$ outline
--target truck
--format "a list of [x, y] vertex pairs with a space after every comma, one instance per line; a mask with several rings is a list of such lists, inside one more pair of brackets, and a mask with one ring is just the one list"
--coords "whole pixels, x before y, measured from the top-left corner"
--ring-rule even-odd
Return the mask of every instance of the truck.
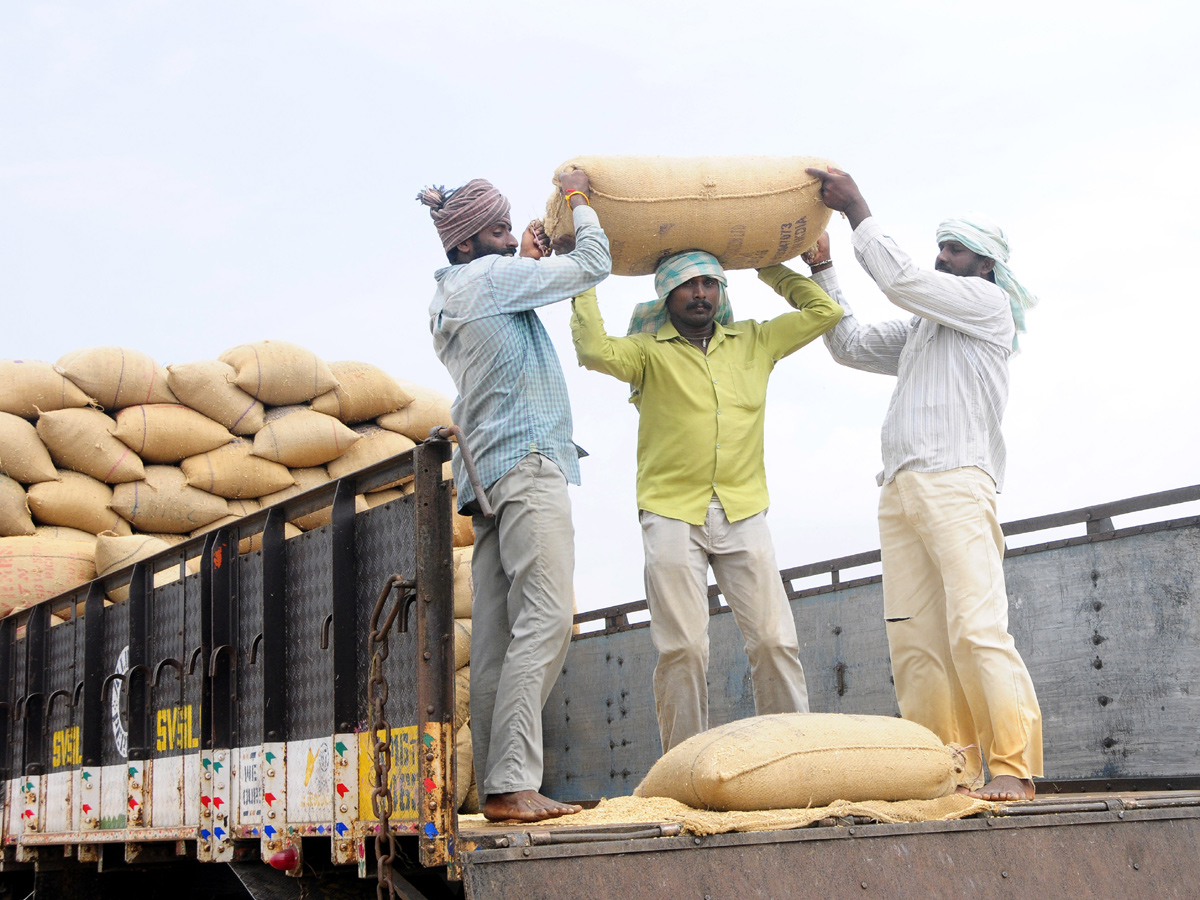
[[[1200, 485], [1009, 523], [1006, 562], [1012, 630], [1033, 677], [1044, 713], [1046, 774], [1033, 801], [992, 805], [982, 814], [953, 821], [886, 823], [863, 816], [832, 816], [800, 829], [698, 834], [670, 821], [581, 826], [566, 818], [531, 825], [486, 823], [457, 811], [462, 778], [455, 755], [452, 484], [443, 473], [454, 444], [441, 431], [412, 450], [238, 520], [0, 620], [0, 896], [99, 897], [176, 893], [188, 897], [270, 897], [535, 898], [582, 894], [590, 898], [1089, 897], [1196, 898], [1200, 875], [1200, 515], [1124, 525], [1112, 520], [1200, 500]], [[650, 681], [654, 663], [644, 599], [581, 613], [566, 663], [545, 708], [545, 793], [587, 804], [630, 794], [661, 753]], [[878, 550], [786, 569], [780, 573], [797, 623], [814, 712], [897, 715], [882, 614]], [[715, 587], [710, 588], [710, 710], [715, 724], [754, 715], [748, 665], [733, 619]], [[356, 514], [355, 495], [411, 479], [414, 492]], [[285, 541], [285, 522], [331, 506], [330, 524]]]

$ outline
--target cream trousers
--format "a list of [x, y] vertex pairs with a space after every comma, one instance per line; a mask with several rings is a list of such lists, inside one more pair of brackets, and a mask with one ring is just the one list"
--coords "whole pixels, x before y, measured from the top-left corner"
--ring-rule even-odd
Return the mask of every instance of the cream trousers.
[[706, 678], [709, 658], [707, 573], [710, 563], [717, 582], [742, 633], [751, 668], [756, 714], [809, 711], [805, 676], [799, 659], [797, 632], [778, 569], [765, 512], [730, 524], [715, 497], [708, 509], [705, 524], [698, 526], [645, 511], [640, 514], [645, 555], [645, 582], [651, 618], [650, 634], [658, 655], [653, 681], [663, 753], [690, 737], [708, 729], [708, 691]]
[[901, 472], [881, 490], [879, 513], [885, 613], [895, 687], [901, 716], [932, 729], [944, 742], [979, 748], [993, 778], [1001, 774], [1025, 778], [1042, 775], [1042, 720], [1033, 684], [1008, 630], [1008, 604], [1003, 571], [1003, 536], [997, 516], [995, 486], [989, 475], [974, 466], [937, 473]]
[[486, 491], [496, 517], [474, 516], [475, 541], [472, 559], [473, 597], [470, 696], [470, 720], [474, 760], [481, 801], [494, 794], [540, 789], [543, 773], [542, 709], [565, 661], [572, 631], [573, 609], [574, 534], [566, 479], [555, 463], [539, 453], [530, 453]]

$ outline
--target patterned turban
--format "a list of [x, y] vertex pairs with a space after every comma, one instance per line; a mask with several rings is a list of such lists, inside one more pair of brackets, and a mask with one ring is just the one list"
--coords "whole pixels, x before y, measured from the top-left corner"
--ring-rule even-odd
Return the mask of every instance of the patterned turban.
[[1008, 265], [1009, 249], [1003, 230], [989, 219], [979, 214], [972, 214], [962, 217], [945, 220], [938, 226], [936, 240], [940, 244], [948, 240], [956, 240], [977, 254], [990, 258], [995, 261], [994, 272], [996, 284], [1008, 294], [1016, 330], [1013, 341], [1013, 352], [1019, 349], [1018, 334], [1026, 332], [1025, 311], [1037, 304], [1038, 298], [1017, 281]]
[[473, 179], [461, 187], [449, 192], [442, 186], [428, 187], [418, 194], [416, 199], [430, 208], [430, 213], [442, 241], [444, 250], [448, 251], [496, 222], [503, 222], [511, 228], [510, 207], [509, 201], [489, 182], [483, 179]]
[[666, 303], [667, 296], [677, 287], [698, 276], [711, 276], [720, 283], [719, 298], [714, 319], [724, 326], [732, 325], [733, 317], [726, 291], [727, 279], [721, 266], [714, 256], [704, 251], [689, 251], [669, 257], [658, 266], [655, 277], [656, 300], [640, 303], [634, 309], [626, 335], [646, 332], [654, 335], [669, 319]]

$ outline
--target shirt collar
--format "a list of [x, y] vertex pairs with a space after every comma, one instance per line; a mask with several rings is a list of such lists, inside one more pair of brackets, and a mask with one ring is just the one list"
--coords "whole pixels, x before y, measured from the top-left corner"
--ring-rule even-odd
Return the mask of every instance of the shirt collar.
[[[656, 340], [660, 342], [672, 340], [676, 338], [684, 339], [677, 330], [672, 321], [668, 318], [655, 335]], [[714, 348], [718, 341], [718, 335], [726, 335], [730, 336], [739, 335], [744, 332], [741, 328], [737, 327], [738, 323], [734, 323], [729, 326], [723, 326], [718, 322], [714, 320], [714, 335], [711, 343]]]

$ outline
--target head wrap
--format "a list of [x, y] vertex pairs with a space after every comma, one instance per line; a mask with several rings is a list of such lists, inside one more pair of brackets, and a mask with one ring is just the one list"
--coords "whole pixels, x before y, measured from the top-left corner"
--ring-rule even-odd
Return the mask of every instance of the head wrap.
[[723, 326], [732, 325], [733, 317], [726, 291], [727, 279], [721, 266], [714, 256], [706, 252], [697, 250], [676, 254], [663, 261], [657, 268], [654, 282], [657, 299], [638, 304], [634, 309], [626, 335], [644, 332], [654, 334], [670, 319], [665, 298], [677, 287], [698, 276], [714, 277], [720, 283], [719, 296], [714, 318]]
[[1018, 335], [1026, 331], [1025, 312], [1037, 304], [1038, 298], [1017, 281], [1008, 265], [1009, 249], [1003, 230], [988, 218], [978, 214], [970, 214], [964, 217], [947, 219], [938, 226], [936, 236], [939, 245], [948, 240], [956, 240], [975, 253], [992, 259], [996, 263], [993, 270], [996, 284], [1008, 294], [1012, 314], [1016, 328], [1013, 341], [1013, 351], [1019, 350]]
[[430, 213], [443, 244], [443, 249], [447, 251], [495, 223], [503, 222], [511, 227], [510, 202], [489, 182], [483, 179], [473, 179], [461, 187], [449, 192], [440, 186], [427, 187], [415, 198], [430, 208]]

